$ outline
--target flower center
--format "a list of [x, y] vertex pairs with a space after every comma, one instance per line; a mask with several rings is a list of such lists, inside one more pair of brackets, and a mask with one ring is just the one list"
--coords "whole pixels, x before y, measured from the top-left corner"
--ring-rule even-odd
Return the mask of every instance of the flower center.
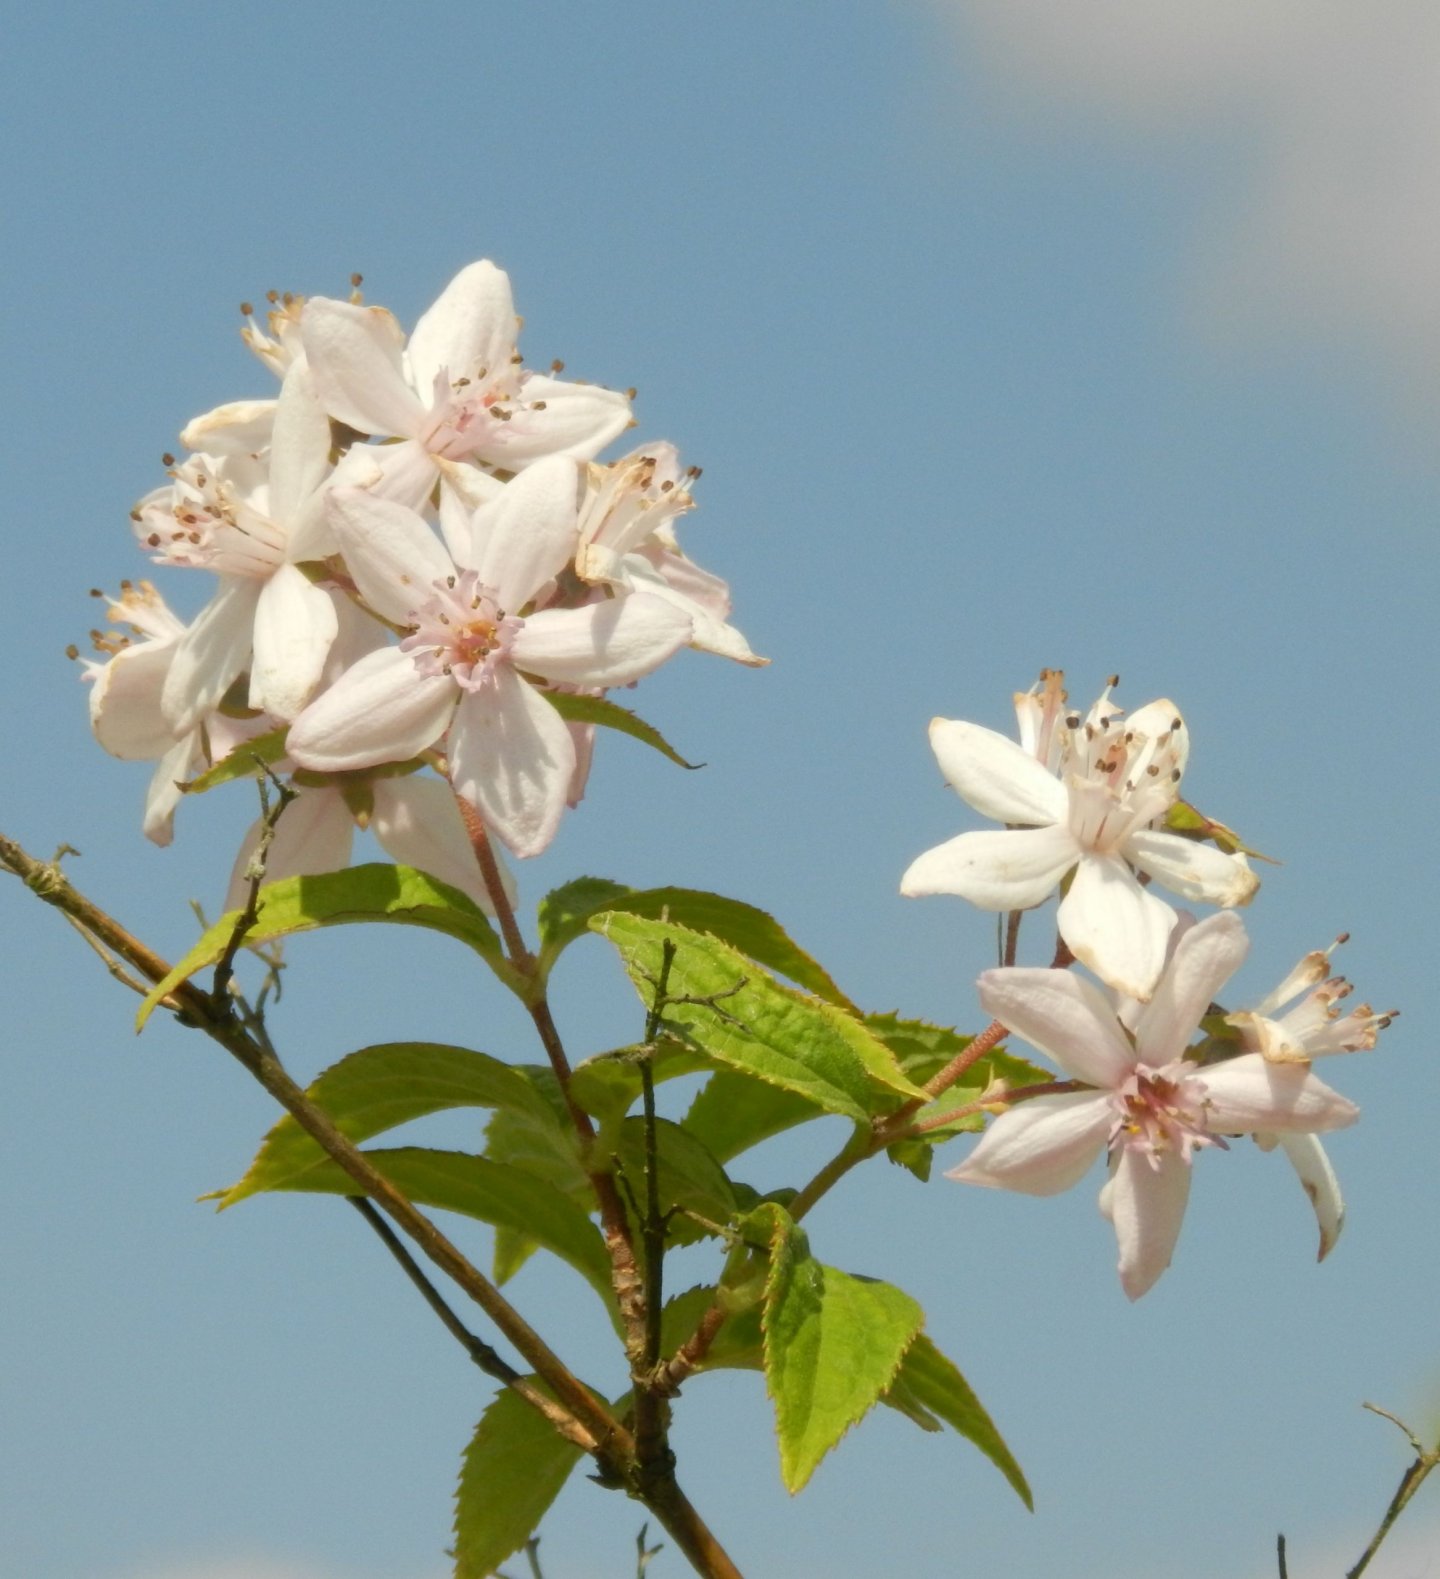
[[1073, 714], [1067, 717], [1063, 756], [1066, 781], [1070, 792], [1070, 828], [1084, 848], [1109, 854], [1134, 832], [1163, 817], [1177, 798], [1182, 769], [1180, 745], [1182, 724], [1178, 716], [1160, 735], [1127, 728], [1119, 712], [1108, 712], [1102, 700], [1086, 721]]
[[497, 665], [504, 661], [525, 621], [500, 610], [490, 589], [482, 585], [476, 572], [467, 569], [434, 584], [436, 592], [413, 613], [415, 628], [400, 644], [400, 650], [411, 655], [418, 671], [425, 676], [449, 676], [464, 689], [475, 691], [492, 679]]
[[1182, 1059], [1156, 1071], [1140, 1063], [1129, 1078], [1112, 1093], [1111, 1101], [1117, 1115], [1108, 1139], [1111, 1151], [1119, 1147], [1144, 1153], [1155, 1168], [1163, 1155], [1176, 1151], [1187, 1164], [1196, 1149], [1213, 1145], [1225, 1147], [1223, 1139], [1205, 1131], [1206, 1096], [1204, 1082], [1189, 1072], [1190, 1068]]
[[194, 456], [182, 465], [171, 467], [172, 487], [154, 491], [132, 511], [132, 521], [137, 537], [159, 563], [212, 570], [218, 574], [267, 579], [285, 560], [286, 533], [244, 499], [204, 456]]

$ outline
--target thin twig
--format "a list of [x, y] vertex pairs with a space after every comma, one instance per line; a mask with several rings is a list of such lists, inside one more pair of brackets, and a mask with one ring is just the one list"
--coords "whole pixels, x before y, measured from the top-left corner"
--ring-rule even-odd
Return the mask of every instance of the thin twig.
[[1278, 1579], [1288, 1579], [1288, 1569], [1286, 1553], [1286, 1536], [1282, 1533], [1277, 1535], [1277, 1545]]
[[1407, 1467], [1376, 1531], [1357, 1563], [1346, 1573], [1346, 1579], [1359, 1579], [1409, 1502], [1429, 1474], [1440, 1462], [1440, 1439], [1434, 1448], [1427, 1450], [1410, 1427], [1393, 1414], [1378, 1406], [1366, 1401], [1364, 1408], [1390, 1421], [1406, 1436], [1416, 1454], [1415, 1460]]

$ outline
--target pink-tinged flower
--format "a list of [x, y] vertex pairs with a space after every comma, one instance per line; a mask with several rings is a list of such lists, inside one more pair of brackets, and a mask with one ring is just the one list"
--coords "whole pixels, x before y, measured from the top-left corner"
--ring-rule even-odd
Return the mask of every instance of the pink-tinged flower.
[[418, 507], [434, 485], [441, 460], [474, 462], [514, 472], [545, 456], [592, 457], [631, 423], [629, 402], [625, 394], [525, 371], [516, 348], [519, 327], [507, 275], [487, 260], [463, 268], [418, 322], [407, 346], [393, 317], [384, 310], [317, 296], [307, 300], [301, 320], [301, 339], [323, 403], [331, 415], [362, 433], [403, 440], [380, 454], [390, 496]]
[[1132, 1035], [1100, 989], [1069, 971], [1013, 968], [988, 971], [979, 978], [980, 1001], [986, 1012], [1028, 1041], [1087, 1089], [1032, 1097], [998, 1116], [965, 1162], [947, 1176], [966, 1182], [1043, 1196], [1076, 1184], [1102, 1152], [1109, 1154], [1110, 1178], [1101, 1191], [1100, 1206], [1117, 1231], [1121, 1285], [1132, 1300], [1146, 1292], [1170, 1263], [1188, 1197], [1194, 1153], [1242, 1133], [1314, 1134], [1348, 1126], [1359, 1116], [1354, 1105], [1314, 1077], [1305, 1065], [1271, 1062], [1254, 1052], [1206, 1066], [1184, 1056], [1214, 995], [1242, 962], [1249, 944], [1238, 916], [1220, 913], [1182, 934], [1149, 1002], [1136, 1015]]
[[[1343, 933], [1330, 948], [1307, 954], [1290, 973], [1256, 1008], [1227, 1015], [1226, 1023], [1238, 1031], [1240, 1046], [1248, 1053], [1256, 1053], [1272, 1063], [1307, 1066], [1312, 1058], [1375, 1048], [1379, 1031], [1387, 1027], [1395, 1011], [1378, 1014], [1364, 1003], [1343, 1014], [1338, 1006], [1354, 991], [1346, 978], [1329, 975], [1332, 949], [1348, 939]], [[1254, 1139], [1267, 1152], [1278, 1145], [1295, 1171], [1314, 1210], [1319, 1228], [1319, 1260], [1323, 1260], [1334, 1246], [1343, 1228], [1345, 1212], [1338, 1180], [1320, 1141], [1312, 1134], [1256, 1132]]]
[[[1067, 874], [1075, 874], [1056, 917], [1060, 934], [1077, 959], [1126, 996], [1148, 1001], [1162, 970], [1176, 912], [1139, 882], [1136, 870], [1189, 900], [1229, 907], [1248, 904], [1259, 884], [1243, 858], [1156, 827], [1176, 800], [1189, 749], [1188, 732], [1173, 702], [1153, 701], [1126, 719], [1108, 700], [1108, 687], [1089, 715], [1066, 714], [1059, 729], [1045, 735], [1044, 710], [1029, 725], [1021, 712], [1024, 745], [968, 722], [935, 719], [930, 726], [931, 744], [947, 782], [975, 809], [1008, 825], [1005, 830], [965, 833], [917, 857], [900, 880], [903, 895], [957, 894], [988, 911], [1024, 910], [1044, 902]], [[1059, 777], [1049, 768], [1059, 733]]]
[[651, 593], [677, 605], [692, 620], [692, 646], [756, 668], [770, 661], [755, 654], [742, 634], [727, 622], [731, 607], [728, 586], [721, 578], [703, 570], [681, 552], [674, 536], [674, 520], [695, 506], [690, 487], [700, 474], [698, 468], [682, 469], [674, 445], [665, 442], [644, 447], [608, 465], [589, 464], [580, 512], [575, 572], [586, 584]]
[[152, 493], [133, 512], [137, 537], [159, 562], [210, 569], [220, 577], [219, 590], [179, 642], [165, 686], [162, 706], [175, 733], [183, 735], [217, 707], [236, 677], [250, 668], [249, 706], [283, 719], [293, 718], [317, 688], [337, 627], [334, 601], [298, 568], [299, 562], [325, 553], [321, 496], [329, 467], [330, 424], [315, 399], [302, 363], [288, 373], [276, 410], [271, 447], [265, 462], [248, 455], [196, 456], [174, 470], [172, 486]]
[[[368, 828], [388, 855], [398, 863], [417, 868], [468, 895], [486, 914], [495, 914], [450, 787], [418, 773], [399, 776], [349, 777], [344, 784], [296, 785], [297, 797], [280, 816], [266, 858], [265, 881], [333, 872], [350, 865], [355, 828]], [[233, 867], [226, 899], [227, 911], [242, 907], [248, 897], [247, 869], [261, 836], [262, 824], [258, 820], [247, 832]], [[513, 883], [498, 852], [496, 856], [508, 895], [514, 901]]]
[[399, 646], [373, 653], [350, 669], [295, 720], [288, 737], [288, 753], [302, 766], [336, 773], [411, 758], [444, 737], [451, 781], [516, 855], [533, 856], [551, 841], [564, 808], [577, 760], [570, 729], [530, 677], [557, 685], [603, 688], [632, 683], [689, 642], [692, 622], [672, 604], [639, 592], [571, 608], [534, 608], [535, 601], [572, 560], [576, 549], [577, 465], [569, 459], [549, 458], [527, 468], [474, 514], [469, 553], [458, 563], [413, 510], [363, 491], [339, 488], [330, 495], [330, 517], [360, 594], [378, 614], [409, 633]]

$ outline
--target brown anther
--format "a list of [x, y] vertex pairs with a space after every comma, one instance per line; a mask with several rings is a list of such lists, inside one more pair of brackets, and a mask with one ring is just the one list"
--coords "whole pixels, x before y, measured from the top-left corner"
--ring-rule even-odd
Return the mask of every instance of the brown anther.
[[454, 588], [456, 584], [456, 578], [453, 574], [446, 576], [446, 585], [450, 588]]
[[134, 522], [139, 522], [142, 518], [142, 514], [138, 507], [130, 509], [129, 518]]
[[94, 598], [103, 598], [105, 595], [102, 589], [92, 588], [89, 591], [89, 595]]
[[1120, 676], [1117, 674], [1112, 674], [1107, 681], [1107, 686], [1111, 688], [1117, 687], [1120, 683]]
[[357, 272], [353, 272], [350, 276], [350, 283], [352, 287], [357, 288], [363, 284], [363, 277], [361, 273]]
[[511, 354], [510, 361], [510, 365], [520, 365], [523, 361], [523, 355], [517, 351]]
[[272, 289], [266, 292], [266, 300], [273, 305], [277, 305], [280, 299], [278, 292]]
[[702, 468], [698, 465], [689, 467], [687, 475], [693, 480], [698, 480], [702, 474]]
[[1159, 768], [1157, 764], [1152, 764], [1147, 767], [1146, 771], [1147, 775], [1153, 777], [1158, 776], [1159, 772]]
[[248, 318], [253, 316], [254, 310], [253, 304], [248, 301], [242, 301], [239, 309], [243, 316]]
[[65, 651], [66, 657], [72, 661], [78, 658], [79, 654], [79, 648], [73, 643], [66, 646]]
[[626, 389], [625, 393], [628, 400], [636, 400], [638, 391], [633, 386]]
[[459, 389], [467, 387], [471, 381], [465, 377], [461, 377], [453, 382], [452, 388]]
[[176, 459], [173, 454], [167, 451], [161, 454], [162, 464], [167, 468], [173, 468], [176, 464]]
[[557, 374], [564, 371], [565, 364], [562, 360], [556, 359], [551, 362], [550, 372]]
[[1181, 778], [1181, 771], [1177, 768], [1172, 770], [1170, 777], [1171, 777], [1172, 782], [1178, 783]]
[[152, 533], [146, 539], [147, 545], [153, 548], [157, 548], [161, 546], [162, 539], [159, 533]]
[[542, 411], [547, 409], [547, 402], [540, 400], [531, 403], [531, 409], [535, 411]]
[[674, 486], [673, 481], [668, 479], [660, 484], [660, 492], [665, 493], [671, 491]]
[[282, 294], [281, 301], [283, 305], [287, 308], [293, 305], [294, 299], [293, 294], [287, 291]]
[[1339, 946], [1347, 943], [1350, 939], [1351, 934], [1347, 931], [1337, 935], [1333, 946]]

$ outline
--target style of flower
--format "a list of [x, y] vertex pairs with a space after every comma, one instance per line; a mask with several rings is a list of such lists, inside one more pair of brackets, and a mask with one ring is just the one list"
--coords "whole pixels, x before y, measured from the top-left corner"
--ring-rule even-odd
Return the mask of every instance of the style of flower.
[[[1044, 902], [1067, 874], [1075, 874], [1058, 912], [1057, 929], [1074, 956], [1122, 994], [1147, 1001], [1161, 973], [1176, 912], [1139, 882], [1136, 870], [1189, 900], [1229, 907], [1247, 904], [1259, 886], [1245, 859], [1156, 827], [1176, 800], [1189, 749], [1188, 732], [1173, 702], [1151, 702], [1126, 719], [1109, 700], [1109, 686], [1086, 718], [1069, 712], [1048, 738], [1037, 721], [1025, 745], [969, 722], [935, 719], [929, 728], [932, 747], [948, 783], [976, 810], [1008, 825], [1004, 830], [964, 833], [920, 855], [901, 877], [901, 892], [909, 897], [950, 892], [990, 911], [1022, 911]], [[1055, 732], [1059, 734], [1059, 776], [1049, 768]]]
[[1206, 1065], [1184, 1056], [1214, 995], [1243, 961], [1249, 942], [1238, 916], [1221, 912], [1181, 934], [1150, 1001], [1136, 1012], [1130, 1032], [1102, 990], [1071, 971], [1017, 968], [990, 970], [979, 978], [983, 1010], [1041, 1051], [1083, 1089], [1040, 1095], [1010, 1107], [991, 1124], [970, 1156], [947, 1176], [969, 1183], [1047, 1196], [1076, 1184], [1103, 1151], [1109, 1155], [1110, 1178], [1101, 1191], [1100, 1207], [1117, 1232], [1121, 1286], [1133, 1301], [1148, 1290], [1170, 1263], [1188, 1198], [1194, 1153], [1242, 1133], [1312, 1134], [1346, 1127], [1358, 1117], [1357, 1107], [1318, 1080], [1304, 1064], [1273, 1062], [1254, 1052]]
[[163, 708], [175, 735], [186, 733], [217, 707], [232, 683], [250, 667], [249, 706], [283, 719], [294, 718], [316, 689], [337, 630], [337, 614], [330, 594], [310, 581], [297, 564], [326, 552], [321, 501], [329, 467], [330, 425], [314, 397], [303, 363], [288, 372], [275, 413], [271, 447], [264, 461], [252, 455], [196, 456], [174, 469], [172, 486], [154, 491], [132, 512], [137, 539], [162, 563], [210, 569], [219, 576], [220, 588], [178, 643], [164, 689]]
[[362, 490], [336, 489], [328, 497], [331, 522], [358, 590], [373, 611], [408, 633], [399, 645], [374, 652], [352, 667], [297, 717], [288, 735], [287, 752], [301, 766], [334, 773], [410, 759], [444, 739], [451, 783], [517, 856], [538, 854], [554, 836], [575, 771], [575, 745], [565, 721], [532, 681], [601, 689], [640, 679], [690, 640], [692, 622], [674, 605], [640, 591], [564, 609], [533, 605], [574, 559], [579, 478], [575, 461], [555, 456], [527, 468], [473, 515], [468, 553], [456, 560], [414, 510]]
[[[1376, 1014], [1368, 1004], [1361, 1004], [1343, 1014], [1338, 1006], [1354, 991], [1345, 977], [1330, 975], [1330, 954], [1349, 936], [1343, 933], [1329, 949], [1309, 952], [1290, 973], [1256, 1008], [1227, 1015], [1225, 1023], [1237, 1031], [1240, 1048], [1274, 1063], [1307, 1066], [1312, 1058], [1375, 1048], [1379, 1031], [1387, 1027], [1395, 1011]], [[1323, 1260], [1336, 1243], [1344, 1224], [1344, 1206], [1337, 1178], [1320, 1141], [1314, 1134], [1287, 1132], [1257, 1132], [1253, 1138], [1266, 1151], [1278, 1145], [1295, 1171], [1314, 1210], [1319, 1228], [1319, 1260]]]
[[628, 396], [596, 386], [572, 383], [523, 369], [516, 345], [519, 327], [507, 274], [486, 260], [463, 268], [418, 322], [408, 341], [387, 310], [321, 297], [308, 298], [301, 316], [300, 336], [324, 406], [331, 415], [361, 433], [402, 440], [378, 453], [389, 496], [418, 508], [444, 470], [441, 461], [469, 461], [514, 472], [546, 456], [593, 457], [631, 423]]

